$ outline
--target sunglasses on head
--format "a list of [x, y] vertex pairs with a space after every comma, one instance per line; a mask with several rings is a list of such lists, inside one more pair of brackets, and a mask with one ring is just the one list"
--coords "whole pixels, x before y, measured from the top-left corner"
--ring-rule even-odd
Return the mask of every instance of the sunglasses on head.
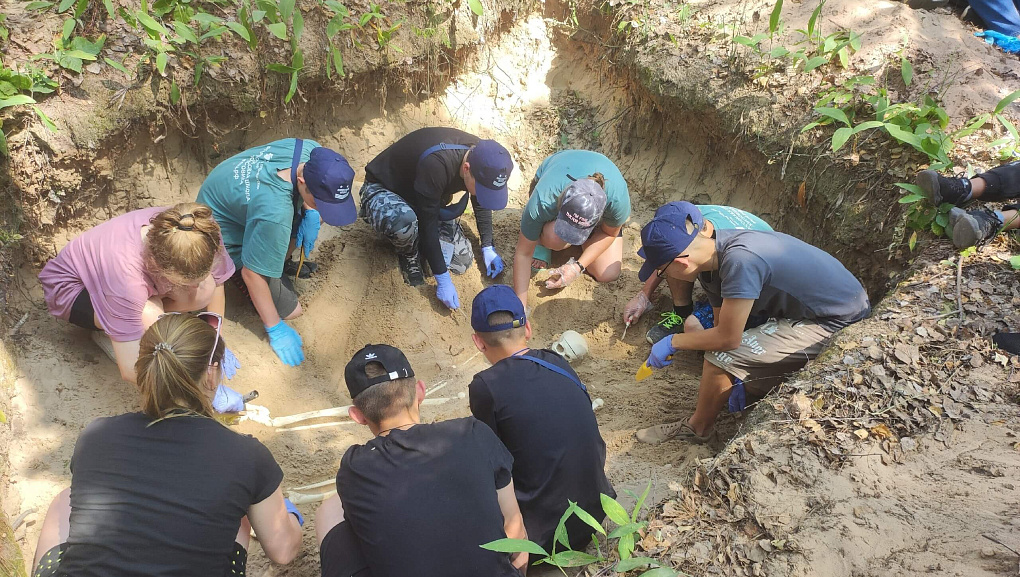
[[213, 367], [213, 359], [220, 339], [223, 317], [217, 313], [205, 311], [195, 313], [173, 312], [162, 313], [158, 316], [157, 320], [167, 316], [174, 315], [189, 314], [202, 319], [216, 329], [216, 337], [211, 351], [209, 356], [208, 365]]

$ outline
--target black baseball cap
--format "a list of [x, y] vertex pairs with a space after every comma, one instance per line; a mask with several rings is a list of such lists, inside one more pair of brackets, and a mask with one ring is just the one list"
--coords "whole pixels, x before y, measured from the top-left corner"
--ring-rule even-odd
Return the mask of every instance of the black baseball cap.
[[[392, 346], [383, 344], [368, 344], [356, 353], [345, 368], [345, 380], [352, 400], [366, 390], [374, 385], [395, 380], [414, 377], [414, 372], [404, 354], [398, 349]], [[368, 364], [373, 362], [381, 364], [386, 372], [385, 374], [370, 378], [366, 374], [365, 368]]]

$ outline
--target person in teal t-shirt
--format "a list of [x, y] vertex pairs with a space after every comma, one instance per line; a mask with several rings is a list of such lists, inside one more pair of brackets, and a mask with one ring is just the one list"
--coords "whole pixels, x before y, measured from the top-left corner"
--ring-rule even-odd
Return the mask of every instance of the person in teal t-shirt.
[[224, 161], [213, 169], [201, 186], [197, 201], [210, 207], [220, 228], [224, 245], [236, 267], [235, 281], [243, 292], [249, 296], [266, 328], [272, 348], [285, 364], [295, 367], [304, 360], [301, 337], [284, 321], [298, 317], [302, 312], [293, 284], [284, 276], [285, 266], [294, 247], [302, 248], [306, 257], [313, 248], [322, 222], [335, 226], [347, 226], [356, 220], [358, 213], [351, 194], [354, 172], [344, 157], [314, 141], [291, 138], [280, 140], [246, 150]]
[[610, 159], [596, 152], [583, 150], [564, 150], [547, 157], [539, 167], [532, 182], [530, 197], [522, 213], [521, 229], [515, 253], [513, 285], [516, 294], [526, 306], [529, 280], [532, 268], [545, 268], [551, 260], [551, 251], [563, 250], [573, 246], [581, 246], [580, 256], [551, 271], [545, 286], [550, 289], [564, 288], [585, 271], [598, 282], [610, 282], [618, 278], [622, 267], [623, 241], [621, 234], [622, 227], [629, 217], [631, 209], [627, 184], [620, 171]]
[[[693, 293], [693, 283], [670, 277], [666, 278], [673, 302], [673, 309], [663, 314], [661, 320], [645, 333], [648, 342], [653, 344], [667, 336], [682, 332], [685, 319], [689, 319], [694, 312]], [[697, 205], [705, 220], [704, 229], [698, 233], [711, 238], [716, 230], [746, 230], [773, 231], [772, 227], [762, 219], [748, 212], [733, 207], [714, 205]], [[652, 307], [651, 297], [662, 281], [660, 275], [652, 275], [647, 280], [639, 293], [630, 300], [624, 311], [624, 323], [628, 326], [639, 319], [641, 315]], [[658, 209], [654, 215], [659, 216], [662, 212], [672, 210], [676, 203], [669, 203]]]

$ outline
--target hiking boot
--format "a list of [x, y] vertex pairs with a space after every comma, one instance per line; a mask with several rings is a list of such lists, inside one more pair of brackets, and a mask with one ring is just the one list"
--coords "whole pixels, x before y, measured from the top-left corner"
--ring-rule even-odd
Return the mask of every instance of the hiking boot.
[[704, 436], [700, 436], [695, 433], [686, 420], [671, 423], [656, 425], [636, 432], [636, 436], [639, 441], [647, 444], [656, 445], [671, 439], [675, 439], [687, 442], [693, 444], [704, 444], [710, 442], [715, 436], [714, 428], [706, 433]]
[[[314, 262], [305, 260], [302, 264], [299, 278], [306, 279], [310, 277], [312, 273], [316, 272], [318, 265]], [[286, 276], [295, 276], [298, 271], [298, 261], [289, 258], [285, 261], [285, 265], [283, 271]]]
[[661, 320], [647, 331], [646, 336], [646, 340], [653, 345], [668, 336], [683, 332], [683, 328], [684, 318], [671, 309], [667, 312], [661, 314]]
[[419, 255], [413, 254], [411, 255], [398, 255], [399, 265], [405, 282], [412, 287], [420, 286], [425, 283], [425, 279]]
[[916, 185], [920, 187], [936, 207], [944, 203], [949, 203], [958, 206], [965, 206], [972, 198], [968, 179], [952, 178], [947, 178], [940, 175], [934, 170], [925, 170], [918, 173], [915, 178]]
[[968, 248], [993, 237], [1003, 225], [997, 216], [991, 211], [984, 209], [965, 211], [961, 208], [952, 208], [949, 214], [949, 226], [953, 243], [958, 248]]

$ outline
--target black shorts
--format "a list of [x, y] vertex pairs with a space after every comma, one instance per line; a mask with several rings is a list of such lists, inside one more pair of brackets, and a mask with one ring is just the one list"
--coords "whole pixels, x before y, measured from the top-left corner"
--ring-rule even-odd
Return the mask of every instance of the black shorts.
[[328, 532], [324, 538], [320, 547], [321, 577], [371, 577], [371, 572], [360, 550], [355, 536], [348, 522], [343, 521]]
[[[67, 547], [66, 542], [52, 548], [45, 553], [40, 560], [33, 577], [55, 577], [59, 571], [62, 556]], [[229, 562], [224, 572], [224, 577], [244, 577], [246, 574], [247, 552], [240, 544], [235, 541], [233, 550], [229, 555]]]
[[[271, 278], [262, 276], [267, 282], [278, 314], [282, 319], [292, 314], [297, 308], [299, 303], [297, 294], [293, 284], [293, 280], [285, 275], [281, 278]], [[250, 296], [246, 284], [243, 279], [239, 269], [231, 278], [234, 283], [244, 296], [250, 300]]]
[[82, 288], [72, 305], [68, 320], [75, 325], [90, 330], [102, 330], [95, 325], [95, 313], [88, 290], [86, 288]]

